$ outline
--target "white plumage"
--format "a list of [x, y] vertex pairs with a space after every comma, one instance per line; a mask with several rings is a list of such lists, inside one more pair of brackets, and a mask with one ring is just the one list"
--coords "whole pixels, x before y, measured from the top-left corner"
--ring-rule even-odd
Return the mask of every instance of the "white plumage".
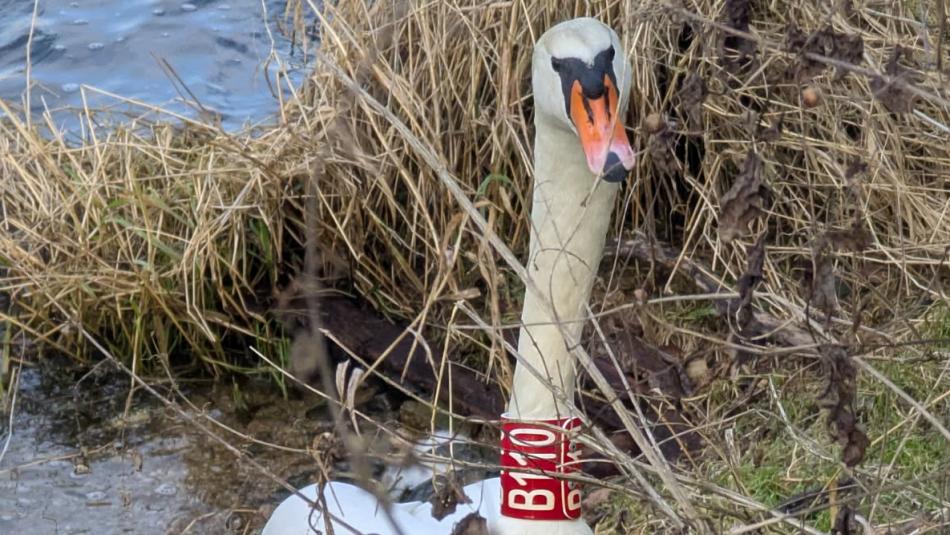
[[[569, 417], [569, 408], [553, 396], [547, 384], [556, 384], [569, 399], [573, 396], [575, 365], [568, 348], [579, 340], [587, 303], [602, 253], [618, 186], [598, 179], [607, 170], [590, 169], [590, 161], [612, 161], [602, 153], [591, 157], [591, 150], [615, 151], [625, 170], [630, 170], [634, 157], [624, 134], [616, 135], [616, 121], [626, 110], [631, 74], [618, 38], [612, 30], [595, 19], [583, 18], [564, 22], [548, 30], [536, 44], [533, 57], [532, 77], [535, 105], [535, 172], [528, 271], [543, 295], [527, 292], [523, 307], [518, 349], [526, 364], [547, 378], [541, 381], [520, 362], [516, 367], [507, 417], [522, 420], [542, 420]], [[527, 520], [500, 515], [502, 489], [498, 478], [467, 485], [463, 490], [472, 503], [459, 505], [455, 513], [437, 521], [432, 517], [429, 503], [392, 504], [392, 517], [405, 535], [449, 535], [457, 521], [476, 511], [486, 519], [490, 532], [497, 535], [585, 535], [593, 533], [583, 520]], [[611, 60], [616, 86], [613, 103], [608, 95], [604, 114], [611, 124], [593, 115], [596, 94], [587, 100], [586, 88], [575, 87], [577, 102], [583, 102], [590, 124], [578, 124], [585, 116], [578, 110], [571, 111], [572, 95], [565, 92], [564, 75], [552, 66], [552, 58], [572, 58], [591, 66], [598, 55], [612, 47], [616, 53]], [[338, 518], [361, 533], [387, 535], [397, 533], [373, 495], [347, 483], [332, 482], [325, 486], [324, 495], [331, 517]], [[323, 515], [298, 496], [291, 496], [274, 511], [262, 534], [267, 535], [307, 535], [325, 531]], [[316, 501], [317, 486], [313, 485], [300, 491], [309, 499]], [[333, 522], [334, 533], [352, 533], [343, 523]], [[592, 144], [584, 136], [592, 133], [607, 136]], [[546, 303], [551, 303], [560, 325], [553, 324]]]

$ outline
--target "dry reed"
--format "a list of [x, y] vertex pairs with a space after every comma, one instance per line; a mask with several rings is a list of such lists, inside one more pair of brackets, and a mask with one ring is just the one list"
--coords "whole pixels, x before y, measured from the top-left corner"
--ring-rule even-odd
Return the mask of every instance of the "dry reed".
[[[708, 454], [688, 467], [641, 465], [648, 474], [673, 475], [690, 493], [675, 499], [649, 475], [671, 505], [672, 515], [604, 521], [615, 529], [663, 530], [697, 507], [712, 531], [784, 530], [753, 496], [740, 440], [784, 440], [830, 466], [810, 484], [832, 489], [845, 474], [860, 481], [859, 497], [850, 506], [877, 527], [912, 515], [912, 502], [946, 513], [948, 501], [893, 475], [890, 468], [853, 467], [847, 456], [857, 439], [826, 440], [806, 405], [792, 414], [786, 391], [813, 398], [832, 396], [829, 421], [856, 417], [871, 428], [861, 396], [895, 396], [890, 407], [904, 411], [883, 436], [870, 433], [870, 446], [931, 431], [947, 418], [947, 253], [950, 247], [950, 114], [943, 16], [926, 3], [699, 0], [692, 2], [464, 2], [367, 2], [342, 0], [319, 12], [320, 46], [314, 73], [283, 108], [280, 126], [234, 135], [192, 120], [183, 127], [138, 124], [90, 138], [79, 147], [39, 135], [5, 106], [0, 131], [1, 288], [16, 305], [4, 317], [17, 337], [88, 359], [92, 353], [65, 317], [79, 322], [138, 372], [156, 361], [203, 362], [209, 370], [275, 373], [247, 352], [248, 346], [286, 358], [285, 334], [270, 312], [276, 296], [301, 268], [306, 237], [315, 232], [328, 285], [357, 295], [441, 348], [440, 355], [472, 365], [506, 388], [512, 368], [499, 331], [516, 323], [523, 284], [456, 200], [420, 146], [439, 158], [495, 233], [517, 254], [526, 247], [531, 173], [530, 49], [537, 36], [556, 21], [579, 15], [597, 16], [619, 31], [635, 71], [629, 123], [642, 156], [617, 206], [612, 244], [592, 308], [600, 318], [626, 314], [652, 344], [675, 347], [684, 363], [702, 361], [693, 395], [684, 402], [700, 419]], [[811, 333], [798, 352], [786, 352], [748, 337], [746, 310]], [[896, 384], [848, 375], [844, 362], [858, 358], [856, 367], [903, 375], [902, 367], [929, 366], [909, 407]], [[814, 533], [841, 519], [841, 502], [814, 499], [785, 518]], [[635, 233], [674, 244], [680, 256], [665, 268], [623, 248]], [[747, 308], [716, 310], [714, 293], [735, 289]], [[700, 288], [679, 267], [695, 261], [718, 287]], [[316, 181], [315, 221], [306, 221], [307, 182]], [[409, 139], [369, 99], [382, 103], [417, 139]], [[292, 0], [286, 10], [291, 21], [315, 5]], [[483, 319], [485, 329], [458, 313], [460, 300]], [[900, 495], [878, 509], [879, 498], [901, 483]], [[817, 521], [807, 509], [836, 510]], [[843, 362], [827, 348], [844, 348]], [[712, 466], [730, 475], [716, 480]], [[772, 429], [778, 416], [786, 431]]]

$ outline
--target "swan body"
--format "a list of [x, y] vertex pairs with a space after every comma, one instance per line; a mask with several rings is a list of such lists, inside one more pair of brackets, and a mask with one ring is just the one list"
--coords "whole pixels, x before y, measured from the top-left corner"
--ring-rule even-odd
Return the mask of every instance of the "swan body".
[[[580, 517], [580, 492], [555, 476], [528, 477], [512, 469], [519, 466], [562, 474], [577, 469], [566, 438], [572, 430], [570, 406], [561, 400], [573, 398], [575, 371], [570, 349], [580, 338], [587, 304], [602, 254], [618, 185], [633, 167], [634, 155], [620, 120], [626, 110], [632, 73], [616, 33], [596, 19], [578, 18], [551, 27], [536, 43], [533, 55], [532, 80], [535, 105], [534, 183], [529, 254], [526, 266], [537, 290], [526, 292], [518, 348], [521, 358], [516, 367], [504, 426], [513, 433], [535, 431], [534, 439], [502, 441], [502, 477], [470, 484], [463, 489], [470, 503], [458, 504], [456, 512], [439, 520], [432, 517], [431, 504], [418, 502], [393, 504], [388, 516], [373, 495], [348, 483], [329, 482], [322, 491], [331, 517], [327, 519], [296, 494], [279, 505], [264, 528], [263, 535], [308, 535], [325, 530], [325, 519], [333, 525], [335, 533], [352, 533], [347, 525], [361, 533], [424, 535], [449, 535], [458, 521], [475, 511], [485, 518], [490, 533], [497, 535], [588, 535], [593, 532]], [[538, 423], [564, 425], [549, 443], [560, 449], [558, 453], [537, 454]], [[300, 491], [308, 499], [316, 502], [318, 489], [315, 484]], [[537, 465], [531, 455], [553, 460]], [[561, 392], [561, 397], [552, 394], [551, 383]], [[400, 526], [398, 532], [390, 522], [390, 518]], [[531, 480], [544, 479], [535, 487]]]
[[[489, 533], [500, 535], [565, 535], [576, 532], [564, 530], [563, 521], [533, 521], [519, 532], [505, 525], [507, 518], [499, 515], [501, 491], [500, 478], [492, 478], [467, 485], [462, 490], [471, 503], [458, 503], [455, 512], [437, 521], [432, 515], [432, 505], [428, 502], [393, 503], [388, 516], [374, 495], [353, 484], [332, 481], [324, 487], [323, 493], [335, 535], [365, 534], [396, 535], [395, 523], [404, 535], [450, 535], [457, 524], [470, 514], [477, 513], [485, 519]], [[327, 533], [323, 514], [313, 509], [307, 501], [294, 494], [277, 506], [262, 535], [314, 535], [318, 533]], [[299, 492], [308, 499], [315, 502], [318, 498], [318, 485], [309, 485]], [[275, 519], [296, 519], [291, 523], [277, 525]], [[340, 519], [357, 531], [352, 530], [333, 518]]]
[[[361, 533], [370, 534], [384, 534], [397, 533], [394, 522], [405, 535], [449, 535], [454, 525], [473, 512], [477, 512], [485, 516], [499, 507], [500, 491], [499, 479], [495, 478], [467, 485], [463, 490], [472, 501], [467, 504], [458, 504], [455, 512], [437, 521], [432, 515], [432, 505], [427, 502], [397, 503], [392, 505], [389, 516], [381, 507], [376, 497], [355, 485], [339, 482], [330, 482], [324, 487], [323, 495], [331, 519], [336, 518], [343, 520]], [[313, 509], [308, 502], [295, 495], [282, 502], [274, 512], [263, 535], [312, 535], [326, 532], [323, 515]], [[290, 518], [299, 519], [293, 526], [282, 527], [280, 531], [271, 525], [275, 518]], [[319, 498], [317, 485], [311, 485], [299, 491], [309, 500], [315, 501]], [[336, 535], [353, 533], [340, 523], [331, 521]]]

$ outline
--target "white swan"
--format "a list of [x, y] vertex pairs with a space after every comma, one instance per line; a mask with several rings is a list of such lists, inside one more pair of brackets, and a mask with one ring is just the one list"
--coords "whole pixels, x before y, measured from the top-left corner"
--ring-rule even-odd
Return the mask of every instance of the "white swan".
[[[486, 520], [490, 532], [497, 535], [583, 535], [593, 533], [580, 517], [580, 491], [558, 479], [538, 474], [536, 470], [558, 473], [577, 470], [567, 432], [575, 423], [567, 407], [554, 396], [547, 384], [557, 384], [569, 400], [573, 395], [574, 365], [566, 340], [577, 341], [604, 244], [618, 185], [634, 165], [634, 155], [620, 120], [626, 109], [632, 73], [615, 32], [595, 19], [581, 18], [563, 22], [548, 30], [536, 43], [533, 56], [532, 77], [535, 106], [535, 172], [528, 271], [543, 295], [527, 292], [523, 308], [518, 350], [523, 358], [516, 367], [507, 415], [503, 415], [502, 476], [468, 485], [463, 490], [472, 503], [458, 505], [456, 512], [439, 521], [432, 517], [430, 503], [394, 503], [388, 516], [373, 495], [353, 485], [333, 481], [324, 487], [323, 496], [335, 533], [448, 535], [462, 518], [477, 510]], [[264, 528], [263, 535], [309, 535], [326, 530], [322, 513], [294, 494], [279, 505]], [[300, 490], [309, 500], [317, 501], [317, 485]], [[562, 325], [552, 325], [546, 303], [550, 303]], [[546, 377], [547, 381], [540, 380], [529, 368]], [[518, 466], [536, 469], [518, 473]], [[394, 530], [389, 517], [400, 527]]]

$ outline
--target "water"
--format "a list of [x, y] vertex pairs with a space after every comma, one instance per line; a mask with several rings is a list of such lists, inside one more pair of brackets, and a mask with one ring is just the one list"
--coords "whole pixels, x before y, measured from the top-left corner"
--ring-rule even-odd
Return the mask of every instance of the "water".
[[[41, 0], [39, 6], [31, 54], [33, 87], [30, 104], [34, 115], [51, 110], [57, 127], [75, 131], [79, 126], [75, 111], [83, 107], [83, 97], [90, 108], [106, 108], [119, 115], [111, 117], [118, 122], [145, 115], [153, 119], [170, 119], [150, 114], [144, 109], [81, 87], [89, 86], [203, 120], [220, 121], [225, 128], [233, 129], [270, 118], [277, 108], [275, 76], [282, 69], [288, 74], [283, 86], [301, 81], [307, 66], [288, 38], [282, 33], [284, 0], [138, 0]], [[34, 4], [33, 0], [0, 0], [0, 98], [17, 105], [25, 104], [26, 54]], [[184, 85], [175, 80], [163, 63], [172, 68]], [[108, 121], [108, 116], [97, 113], [97, 120]]]
[[[271, 505], [276, 504], [285, 492], [252, 468], [235, 461], [235, 456], [196, 429], [193, 425], [146, 394], [135, 395], [129, 411], [125, 411], [129, 381], [118, 376], [59, 369], [26, 369], [20, 381], [11, 442], [0, 464], [0, 534], [86, 534], [241, 533], [244, 528], [260, 528]], [[251, 450], [258, 461], [276, 474], [303, 483], [316, 472], [313, 461], [304, 451], [310, 436], [326, 419], [312, 401], [284, 400], [265, 383], [247, 388], [248, 400], [240, 409], [233, 403], [231, 388], [207, 384], [187, 387], [188, 397], [208, 410], [203, 414], [237, 430], [270, 442], [302, 450], [298, 453], [261, 447]], [[251, 447], [247, 443], [217, 430], [237, 446]], [[6, 439], [6, 415], [0, 427], [0, 448]], [[201, 413], [191, 410], [192, 416], [210, 425]]]

